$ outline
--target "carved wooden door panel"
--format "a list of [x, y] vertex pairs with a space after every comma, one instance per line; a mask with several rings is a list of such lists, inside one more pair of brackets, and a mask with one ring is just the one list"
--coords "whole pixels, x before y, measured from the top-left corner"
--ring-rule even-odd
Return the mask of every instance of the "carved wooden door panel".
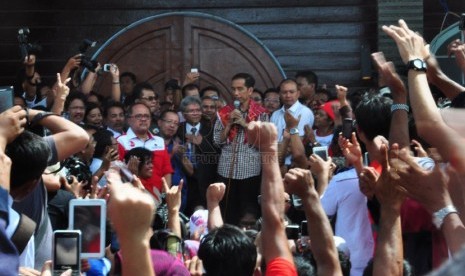
[[[276, 87], [285, 75], [278, 62], [265, 46], [252, 35], [239, 26], [220, 18], [206, 14], [182, 12], [184, 13], [171, 13], [147, 18], [134, 23], [117, 33], [104, 44], [94, 55], [101, 64], [108, 63], [115, 63], [120, 67], [120, 72], [129, 71], [135, 73], [139, 81], [149, 81], [161, 94], [165, 82], [172, 78], [183, 80], [186, 73], [192, 68], [198, 68], [200, 73], [199, 86], [204, 87], [211, 84], [217, 86], [226, 100], [232, 99], [229, 92], [231, 76], [240, 72], [250, 73], [256, 80], [256, 88], [263, 90], [270, 87]], [[105, 95], [109, 94], [111, 79], [110, 75], [104, 75], [96, 85], [96, 90]]]

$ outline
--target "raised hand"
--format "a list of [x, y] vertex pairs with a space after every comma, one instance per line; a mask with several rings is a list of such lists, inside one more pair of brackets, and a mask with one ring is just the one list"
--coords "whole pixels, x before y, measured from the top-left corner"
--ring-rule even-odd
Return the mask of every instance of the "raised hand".
[[206, 197], [208, 206], [209, 205], [215, 205], [220, 203], [224, 196], [226, 187], [224, 183], [213, 183], [212, 185], [211, 183], [207, 189]]
[[307, 197], [309, 193], [316, 192], [314, 186], [314, 181], [312, 176], [311, 171], [298, 168], [289, 170], [284, 177], [284, 185], [285, 191], [291, 194], [294, 194], [298, 196], [303, 199]]
[[293, 128], [297, 128], [301, 118], [301, 115], [298, 116], [298, 118], [296, 118], [288, 111], [290, 110], [286, 110], [285, 115], [284, 113], [284, 118], [286, 126], [286, 129], [289, 130]]

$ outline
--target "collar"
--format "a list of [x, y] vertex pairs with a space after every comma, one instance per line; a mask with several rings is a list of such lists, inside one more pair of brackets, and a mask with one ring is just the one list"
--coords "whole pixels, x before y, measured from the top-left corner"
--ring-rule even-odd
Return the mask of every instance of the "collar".
[[[130, 140], [135, 139], [141, 139], [138, 137], [137, 136], [132, 129], [133, 128], [129, 128], [126, 134], [126, 138], [127, 136]], [[148, 140], [153, 139], [153, 135], [149, 132], [147, 132], [148, 134], [148, 138], [149, 136]]]
[[[296, 101], [291, 107], [287, 109], [288, 110], [292, 113], [290, 114], [294, 114], [300, 106], [302, 104], [298, 101]], [[283, 113], [287, 110], [285, 109], [284, 104], [281, 109], [281, 110]]]
[[200, 122], [195, 125], [191, 125], [191, 124], [186, 122], [186, 134], [191, 134], [192, 131], [191, 131], [195, 126], [196, 130], [195, 134], [197, 135], [200, 129], [201, 124], [200, 123]]

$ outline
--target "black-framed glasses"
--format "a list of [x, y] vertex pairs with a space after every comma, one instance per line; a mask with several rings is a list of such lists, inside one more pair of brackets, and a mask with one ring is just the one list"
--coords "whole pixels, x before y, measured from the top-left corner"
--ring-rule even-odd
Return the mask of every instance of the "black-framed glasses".
[[135, 114], [137, 115], [133, 115], [132, 117], [138, 120], [143, 120], [141, 119], [147, 120], [151, 118], [152, 117], [148, 114]]
[[158, 100], [158, 98], [154, 96], [151, 96], [147, 97], [142, 97], [141, 99], [149, 101], [154, 101]]

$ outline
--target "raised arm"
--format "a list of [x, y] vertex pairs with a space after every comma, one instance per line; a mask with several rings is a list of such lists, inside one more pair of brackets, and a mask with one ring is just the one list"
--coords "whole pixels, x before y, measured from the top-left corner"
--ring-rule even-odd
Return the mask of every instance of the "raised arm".
[[432, 53], [426, 60], [428, 66], [427, 77], [428, 81], [434, 85], [444, 93], [446, 97], [452, 100], [461, 93], [465, 91], [465, 87], [454, 81], [447, 76], [441, 69], [436, 59]]
[[378, 69], [378, 73], [383, 79], [391, 91], [391, 94], [393, 98], [393, 103], [391, 110], [392, 115], [389, 136], [389, 140], [390, 144], [397, 143], [402, 148], [409, 147], [410, 143], [408, 124], [408, 116], [409, 108], [407, 104], [407, 100], [408, 92], [403, 82], [398, 75], [395, 70], [394, 64], [391, 62], [387, 62], [382, 52], [372, 53], [372, 58]]
[[111, 96], [113, 101], [116, 102], [120, 102], [121, 100], [121, 90], [120, 85], [119, 74], [120, 74], [118, 66], [115, 64], [111, 64], [110, 71], [112, 81], [111, 90]]
[[[434, 101], [429, 88], [426, 73], [422, 71], [409, 70], [408, 75], [410, 102], [412, 106], [414, 116], [417, 127], [418, 134], [427, 142], [438, 149], [442, 157], [449, 161], [457, 171], [461, 173], [465, 172], [465, 145], [457, 133], [445, 124]], [[429, 51], [424, 45], [423, 38], [408, 28], [407, 24], [403, 20], [399, 20], [399, 26], [383, 26], [383, 30], [396, 42], [401, 56], [404, 63], [417, 59], [423, 60], [429, 55]]]
[[151, 234], [151, 224], [155, 208], [153, 199], [147, 194], [129, 185], [123, 185], [118, 179], [117, 172], [110, 172], [108, 176], [110, 187], [110, 200], [108, 204], [108, 212], [109, 218], [118, 236], [123, 256], [122, 261], [122, 275], [146, 275], [148, 276], [155, 275], [150, 255], [150, 249], [149, 242]]
[[[302, 141], [299, 134], [290, 134], [289, 143], [290, 148], [292, 157], [292, 161], [295, 163], [296, 167], [303, 168], [308, 168], [308, 164], [307, 159], [305, 155], [305, 149]], [[285, 132], [289, 132], [293, 128], [297, 128], [300, 120], [300, 115], [297, 119], [292, 116], [289, 111], [286, 111], [284, 115], [286, 126]]]
[[318, 275], [342, 275], [342, 273], [338, 258], [338, 253], [334, 241], [332, 229], [327, 217], [320, 203], [320, 197], [315, 189], [312, 175], [310, 171], [301, 169], [291, 169], [285, 176], [284, 181], [287, 192], [295, 194], [301, 198], [308, 223], [308, 231], [311, 242], [311, 249], [317, 264], [318, 271]]
[[182, 237], [179, 214], [181, 203], [181, 194], [184, 180], [180, 180], [179, 186], [173, 186], [169, 187], [163, 177], [162, 179], [163, 185], [163, 189], [166, 194], [166, 199], [168, 210], [168, 222], [167, 227], [176, 235], [180, 238]]
[[219, 203], [223, 199], [225, 192], [225, 183], [214, 183], [209, 185], [207, 189], [206, 195], [208, 212], [208, 227], [209, 231], [222, 226], [223, 222], [221, 211]]
[[[405, 198], [405, 193], [396, 182], [400, 180], [388, 163], [388, 154], [387, 145], [381, 146], [382, 166], [383, 168], [382, 173], [376, 184], [375, 190], [375, 194], [381, 206], [381, 214], [378, 238], [376, 249], [373, 262], [373, 275], [403, 275], [403, 249], [401, 225], [400, 214], [402, 204]], [[398, 150], [398, 145], [396, 143], [395, 150]]]
[[[51, 131], [56, 147], [58, 160], [62, 160], [78, 152], [86, 147], [89, 140], [89, 137], [85, 130], [72, 122], [59, 116], [50, 116], [45, 112], [37, 110], [29, 109], [28, 112], [29, 117], [28, 120], [32, 125], [39, 124]], [[58, 86], [65, 86], [65, 84], [61, 82], [61, 78], [58, 78]]]
[[293, 264], [293, 258], [289, 248], [285, 231], [284, 220], [284, 189], [278, 163], [277, 148], [277, 132], [276, 128], [272, 123], [256, 122], [250, 122], [248, 128], [248, 133], [249, 143], [258, 148], [260, 152], [262, 161], [261, 206], [263, 219], [262, 226], [262, 240], [267, 242], [262, 242], [263, 256], [269, 262], [277, 258], [282, 258]]

